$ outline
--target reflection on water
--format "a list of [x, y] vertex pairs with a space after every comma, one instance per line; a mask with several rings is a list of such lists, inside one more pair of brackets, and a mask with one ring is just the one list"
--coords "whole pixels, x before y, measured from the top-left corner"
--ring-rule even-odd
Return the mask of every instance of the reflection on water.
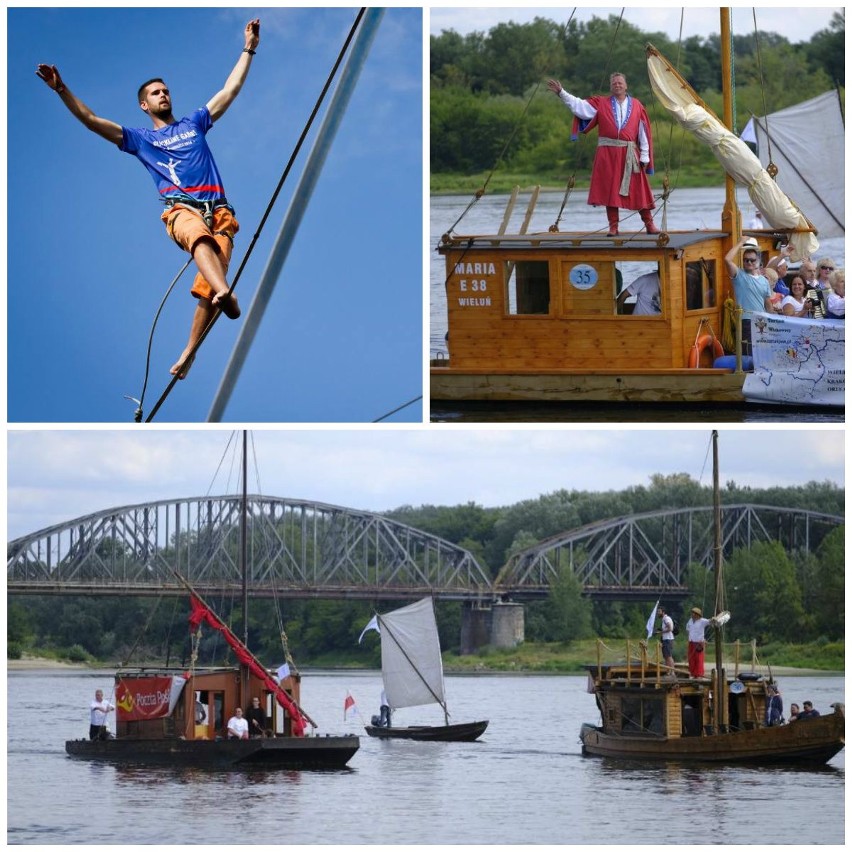
[[652, 405], [617, 403], [461, 402], [436, 400], [431, 402], [430, 417], [432, 422], [456, 423], [475, 422], [483, 423], [496, 422], [586, 422], [615, 423], [620, 422], [723, 423], [727, 422], [774, 423], [784, 420], [806, 423], [844, 423], [843, 409], [836, 410], [767, 406], [747, 406], [716, 404], [711, 407], [698, 404], [662, 404]]

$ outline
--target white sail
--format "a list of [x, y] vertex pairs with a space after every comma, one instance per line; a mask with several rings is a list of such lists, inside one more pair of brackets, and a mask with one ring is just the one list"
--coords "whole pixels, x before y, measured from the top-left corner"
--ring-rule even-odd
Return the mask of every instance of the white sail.
[[435, 703], [444, 704], [443, 672], [439, 639], [432, 600], [425, 598], [415, 603], [378, 617], [381, 633], [382, 671], [385, 690], [389, 704], [393, 709]]
[[793, 250], [791, 260], [796, 261], [815, 254], [820, 245], [813, 234], [805, 231], [811, 225], [796, 204], [778, 187], [746, 144], [728, 129], [700, 100], [694, 92], [661, 55], [650, 51], [647, 59], [650, 82], [655, 95], [664, 108], [673, 116], [678, 123], [710, 148], [725, 170], [740, 185], [746, 187], [750, 197], [772, 227], [783, 230], [799, 230], [790, 236], [790, 244]]
[[765, 166], [771, 161], [779, 168], [775, 181], [788, 196], [798, 199], [806, 206], [809, 218], [816, 226], [822, 238], [845, 236], [844, 125], [837, 92], [831, 91], [806, 101], [763, 117], [755, 116], [752, 122], [757, 144], [759, 161]]

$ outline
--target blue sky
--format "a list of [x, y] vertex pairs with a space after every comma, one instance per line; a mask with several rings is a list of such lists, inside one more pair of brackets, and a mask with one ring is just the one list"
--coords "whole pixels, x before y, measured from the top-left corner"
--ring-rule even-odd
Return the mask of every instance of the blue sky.
[[[8, 135], [8, 418], [11, 423], [132, 423], [135, 405], [123, 398], [141, 394], [149, 329], [165, 291], [187, 257], [166, 237], [155, 185], [140, 163], [84, 128], [34, 73], [38, 62], [57, 65], [67, 86], [99, 115], [127, 126], [149, 126], [134, 97], [140, 83], [156, 74], [166, 78], [178, 117], [204, 105], [222, 85], [240, 55], [246, 21], [261, 18], [261, 42], [243, 92], [207, 136], [241, 226], [231, 266], [236, 271], [353, 21], [358, 9], [8, 9], [8, 114], [15, 117]], [[418, 9], [386, 9], [361, 76], [223, 420], [227, 422], [370, 422], [422, 394], [422, 323], [422, 11]], [[155, 418], [157, 422], [204, 422], [242, 323], [220, 319], [204, 344], [188, 378], [177, 384]], [[146, 416], [170, 381], [169, 370], [186, 343], [194, 302], [189, 293], [191, 266], [170, 296], [156, 331], [145, 408]], [[237, 286], [244, 318], [323, 116], [321, 111]], [[391, 417], [388, 422], [422, 422], [420, 401]]]
[[[384, 428], [257, 429], [251, 434], [260, 480], [257, 485], [253, 461], [249, 469], [249, 489], [271, 496], [308, 500], [379, 512], [407, 505], [456, 505], [472, 502], [489, 507], [507, 505], [559, 490], [608, 491], [649, 484], [652, 474], [686, 473], [704, 485], [711, 485], [712, 465], [709, 455], [710, 429], [686, 427], [675, 430], [647, 428], [506, 429], [440, 429], [410, 425]], [[232, 431], [221, 426], [191, 430], [154, 429], [8, 430], [8, 540], [100, 510], [151, 501], [238, 492], [227, 462], [218, 478], [214, 477]], [[806, 430], [782, 428], [720, 428], [720, 472], [723, 485], [731, 480], [758, 488], [830, 481], [845, 487], [843, 429], [815, 424]]]

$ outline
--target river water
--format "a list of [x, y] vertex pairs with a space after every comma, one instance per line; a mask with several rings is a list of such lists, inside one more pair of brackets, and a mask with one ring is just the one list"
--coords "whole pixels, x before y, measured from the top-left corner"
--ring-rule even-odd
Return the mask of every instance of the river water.
[[[456, 403], [435, 401], [431, 407], [431, 420], [447, 422], [494, 422], [517, 421], [552, 422], [643, 422], [660, 420], [662, 408], [651, 405], [496, 403]], [[451, 228], [471, 201], [472, 196], [431, 196], [430, 206], [430, 358], [446, 356], [445, 336], [447, 329], [445, 259], [436, 250], [442, 235]], [[705, 422], [709, 420], [731, 422], [844, 422], [844, 414], [817, 410], [791, 410], [774, 407], [714, 406], [665, 406], [663, 420], [677, 422]], [[667, 227], [672, 230], [719, 229], [725, 187], [681, 189], [672, 193], [667, 206]], [[476, 203], [455, 228], [455, 234], [488, 234], [497, 232], [508, 200], [506, 195], [486, 195]], [[587, 190], [575, 190], [559, 223], [560, 231], [595, 231], [605, 228], [605, 211], [585, 204]], [[541, 192], [528, 232], [545, 231], [557, 220], [564, 192]], [[817, 257], [831, 256], [840, 268], [846, 263], [844, 238], [822, 239]], [[525, 215], [530, 195], [526, 193], [519, 196], [507, 232], [518, 231]], [[745, 190], [739, 188], [737, 195], [745, 224], [752, 220], [754, 209]], [[635, 217], [624, 224], [625, 230], [639, 229]]]
[[[8, 844], [77, 844], [583, 844], [841, 844], [844, 840], [845, 752], [820, 769], [693, 767], [673, 763], [646, 765], [581, 757], [577, 734], [582, 721], [598, 722], [593, 696], [585, 692], [586, 677], [487, 675], [446, 677], [452, 721], [491, 720], [481, 742], [447, 744], [376, 741], [364, 735], [348, 770], [329, 772], [219, 772], [116, 767], [69, 759], [63, 741], [88, 735], [88, 705], [97, 687], [110, 694], [112, 674], [84, 670], [10, 671], [8, 675]], [[308, 672], [302, 683], [302, 703], [324, 733], [359, 733], [359, 718], [343, 720], [344, 698], [349, 691], [365, 719], [377, 712], [382, 680], [378, 672]], [[809, 699], [824, 713], [845, 694], [843, 677], [782, 678], [784, 704]], [[438, 708], [410, 708], [395, 714], [397, 724], [442, 722]]]

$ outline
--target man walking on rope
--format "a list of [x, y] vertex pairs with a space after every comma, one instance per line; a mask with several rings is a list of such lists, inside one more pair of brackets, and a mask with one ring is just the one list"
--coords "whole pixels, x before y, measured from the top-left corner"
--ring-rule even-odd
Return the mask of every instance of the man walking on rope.
[[608, 236], [617, 236], [619, 231], [619, 208], [638, 210], [648, 233], [660, 233], [652, 218], [652, 210], [655, 204], [646, 173], [653, 173], [653, 148], [650, 123], [645, 109], [639, 100], [627, 94], [626, 78], [622, 73], [616, 72], [610, 76], [610, 96], [593, 96], [583, 100], [565, 91], [558, 80], [548, 80], [548, 86], [575, 115], [572, 139], [576, 139], [578, 131], [586, 133], [598, 126], [598, 145], [593, 165], [588, 201], [589, 205], [602, 205], [606, 207], [609, 227]]
[[260, 19], [253, 19], [244, 28], [245, 47], [221, 90], [214, 95], [205, 106], [180, 119], [173, 117], [170, 92], [162, 78], [154, 78], [141, 85], [138, 94], [139, 107], [151, 118], [153, 129], [124, 127], [98, 116], [68, 89], [55, 66], [40, 64], [36, 73], [61, 99], [70, 112], [89, 129], [140, 160], [152, 176], [166, 208], [161, 217], [171, 238], [192, 256], [199, 271], [190, 290], [198, 300], [190, 330], [189, 342], [170, 372], [184, 379], [192, 363], [191, 352], [218, 308], [231, 320], [240, 317], [240, 309], [235, 295], [229, 292], [226, 274], [233, 247], [233, 238], [239, 228], [233, 209], [227, 202], [222, 180], [206, 142], [206, 134], [232, 103], [243, 86], [259, 41]]

